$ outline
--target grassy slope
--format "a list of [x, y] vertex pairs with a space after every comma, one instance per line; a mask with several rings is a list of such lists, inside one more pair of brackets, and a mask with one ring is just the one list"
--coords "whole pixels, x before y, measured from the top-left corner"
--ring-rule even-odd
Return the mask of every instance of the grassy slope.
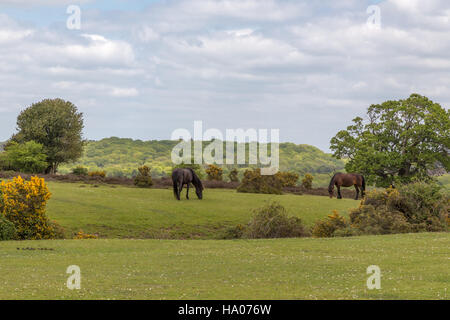
[[[448, 250], [450, 243], [450, 234], [417, 234], [328, 239], [301, 239], [236, 241], [120, 240], [84, 240], [5, 242], [0, 243], [0, 299], [180, 299], [418, 299], [448, 299], [447, 289], [449, 285]], [[82, 287], [81, 291], [71, 291], [64, 287], [67, 279], [66, 268], [74, 264], [81, 267]], [[366, 286], [366, 268], [370, 265], [379, 265], [382, 273], [381, 290], [369, 291]], [[31, 251], [17, 250], [18, 247], [51, 248], [55, 251]]]
[[214, 189], [206, 190], [202, 201], [197, 200], [195, 193], [191, 191], [191, 200], [178, 202], [174, 198], [171, 190], [143, 189], [124, 187], [99, 186], [97, 189], [90, 185], [48, 182], [52, 197], [48, 205], [48, 214], [50, 218], [65, 227], [68, 237], [81, 230], [87, 233], [99, 233], [103, 238], [218, 238], [225, 227], [247, 223], [251, 217], [253, 209], [263, 205], [266, 200], [277, 200], [287, 208], [290, 214], [298, 216], [307, 224], [311, 225], [317, 220], [326, 216], [336, 209], [342, 214], [347, 214], [348, 209], [357, 207], [359, 202], [347, 199], [340, 200], [324, 197], [312, 196], [240, 194], [233, 190], [220, 190]]

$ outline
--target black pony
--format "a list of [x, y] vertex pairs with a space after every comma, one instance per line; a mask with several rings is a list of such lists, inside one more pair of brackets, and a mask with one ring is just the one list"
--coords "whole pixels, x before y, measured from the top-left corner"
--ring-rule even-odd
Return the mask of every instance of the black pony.
[[180, 200], [180, 196], [184, 185], [187, 185], [187, 191], [186, 198], [189, 199], [189, 189], [191, 182], [196, 189], [196, 193], [197, 197], [201, 200], [202, 198], [203, 186], [201, 181], [193, 169], [189, 168], [177, 168], [179, 169], [174, 169], [172, 173], [173, 189], [174, 194], [177, 199]]

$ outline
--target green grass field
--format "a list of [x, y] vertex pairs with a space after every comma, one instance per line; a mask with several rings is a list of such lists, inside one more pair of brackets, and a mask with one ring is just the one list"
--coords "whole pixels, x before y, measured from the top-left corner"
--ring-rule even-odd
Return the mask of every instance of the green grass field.
[[[231, 241], [211, 240], [71, 240], [6, 242], [0, 243], [0, 299], [448, 299], [447, 291], [450, 279], [449, 257], [450, 237], [449, 233], [433, 234], [417, 234], [324, 239], [242, 240]], [[81, 269], [81, 290], [70, 291], [66, 286], [67, 277], [66, 270], [69, 265], [78, 265]], [[366, 270], [369, 265], [378, 265], [381, 269], [381, 290], [368, 290], [366, 286], [367, 275]], [[26, 247], [54, 249], [50, 251], [17, 250]]]
[[227, 227], [248, 223], [252, 216], [252, 210], [261, 206], [267, 201], [276, 200], [286, 207], [290, 214], [300, 217], [307, 225], [311, 225], [317, 220], [327, 216], [335, 209], [346, 216], [349, 209], [359, 206], [359, 201], [346, 199], [340, 200], [315, 196], [242, 194], [232, 190], [221, 190], [213, 189], [205, 190], [204, 199], [200, 202], [191, 189], [191, 200], [187, 201], [183, 196], [183, 200], [179, 202], [174, 199], [172, 190], [154, 189], [142, 189], [119, 186], [113, 187], [106, 185], [95, 187], [91, 185], [48, 182], [52, 197], [48, 204], [48, 216], [66, 229], [66, 238], [72, 238], [75, 233], [81, 230], [86, 233], [99, 234], [100, 238], [140, 238], [199, 239], [218, 239]]
[[[147, 189], [102, 185], [96, 187], [91, 185], [49, 182], [52, 197], [48, 204], [48, 216], [65, 228], [68, 240], [36, 241], [12, 241], [0, 242], [0, 299], [448, 299], [447, 290], [450, 280], [449, 255], [450, 233], [435, 233], [323, 239], [229, 240], [217, 240], [228, 226], [247, 223], [251, 218], [252, 210], [271, 200], [277, 200], [288, 209], [289, 213], [299, 217], [309, 226], [335, 209], [346, 216], [349, 209], [358, 206], [359, 202], [347, 199], [341, 200], [315, 196], [240, 194], [232, 190], [206, 190], [204, 200], [200, 201], [192, 194], [192, 200], [175, 201], [171, 190]], [[81, 268], [82, 290], [69, 290], [66, 286], [67, 277], [66, 270], [69, 265], [77, 265]], [[382, 290], [368, 290], [366, 268], [371, 265], [379, 265], [382, 273]], [[70, 240], [79, 230], [100, 235], [100, 240]]]

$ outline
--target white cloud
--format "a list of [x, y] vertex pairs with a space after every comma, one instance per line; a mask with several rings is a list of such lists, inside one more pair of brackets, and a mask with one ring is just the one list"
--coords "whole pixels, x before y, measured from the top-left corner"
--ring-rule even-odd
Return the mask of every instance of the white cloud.
[[[362, 115], [369, 104], [406, 97], [413, 92], [422, 93], [445, 106], [450, 105], [450, 37], [450, 4], [443, 0], [417, 1], [390, 0], [381, 2], [382, 29], [374, 31], [367, 27], [366, 3], [358, 0], [339, 1], [261, 0], [173, 0], [153, 4], [145, 11], [105, 13], [99, 10], [83, 10], [82, 32], [69, 32], [64, 26], [30, 27], [4, 15], [0, 17], [0, 108], [10, 110], [10, 114], [4, 110], [1, 124], [14, 122], [18, 106], [25, 106], [40, 98], [58, 96], [75, 101], [88, 117], [87, 137], [117, 135], [144, 138], [168, 138], [172, 128], [187, 127], [200, 116], [209, 127], [226, 128], [247, 127], [282, 128], [282, 139], [314, 144], [326, 149], [330, 137], [348, 124], [355, 115]], [[7, 138], [10, 132], [0, 130], [0, 137]], [[138, 118], [128, 123], [129, 116], [137, 114]], [[148, 126], [150, 119], [154, 125]]]

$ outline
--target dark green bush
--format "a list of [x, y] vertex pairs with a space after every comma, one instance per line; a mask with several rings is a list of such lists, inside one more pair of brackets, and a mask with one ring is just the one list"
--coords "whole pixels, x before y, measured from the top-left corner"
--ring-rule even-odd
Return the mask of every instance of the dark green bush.
[[14, 224], [10, 221], [4, 217], [3, 217], [0, 212], [0, 241], [4, 241], [17, 239], [17, 233]]
[[282, 194], [282, 188], [283, 184], [279, 177], [276, 175], [265, 176], [261, 175], [261, 170], [260, 168], [252, 170], [250, 169], [245, 171], [243, 179], [241, 185], [237, 189], [238, 192], [245, 193], [251, 193], [274, 194]]
[[310, 233], [299, 218], [295, 217], [290, 217], [288, 216], [285, 208], [277, 202], [271, 202], [255, 210], [253, 217], [245, 231], [244, 236], [248, 238], [284, 238], [305, 237], [310, 235]]
[[72, 174], [80, 176], [87, 176], [88, 174], [89, 173], [87, 168], [80, 166], [77, 167], [72, 169]]
[[230, 182], [239, 182], [238, 171], [235, 167], [234, 169], [233, 169], [229, 172], [228, 177], [229, 178]]
[[448, 230], [449, 205], [449, 196], [443, 192], [437, 184], [431, 183], [418, 182], [400, 186], [396, 189], [389, 188], [383, 191], [378, 190], [374, 190], [368, 193], [362, 201], [360, 207], [350, 212], [350, 221], [353, 227], [366, 234], [379, 234], [432, 231], [444, 231]]

